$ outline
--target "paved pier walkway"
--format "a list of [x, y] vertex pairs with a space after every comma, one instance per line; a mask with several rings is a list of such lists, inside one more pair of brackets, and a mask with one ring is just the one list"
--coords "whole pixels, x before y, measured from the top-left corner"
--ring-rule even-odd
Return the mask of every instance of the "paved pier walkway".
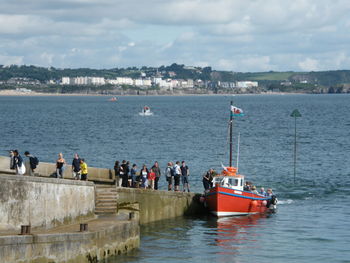
[[[90, 232], [96, 232], [104, 230], [110, 228], [111, 226], [118, 225], [125, 222], [129, 221], [129, 213], [119, 213], [121, 214], [105, 215], [100, 215], [93, 219], [87, 220], [83, 220], [81, 223], [88, 223], [88, 231], [83, 233]], [[48, 229], [42, 228], [36, 228], [31, 230], [31, 235], [52, 234], [76, 233], [80, 233], [80, 223], [78, 223], [76, 224], [64, 225]], [[20, 234], [20, 231], [8, 230], [0, 230], [0, 236], [16, 236]]]

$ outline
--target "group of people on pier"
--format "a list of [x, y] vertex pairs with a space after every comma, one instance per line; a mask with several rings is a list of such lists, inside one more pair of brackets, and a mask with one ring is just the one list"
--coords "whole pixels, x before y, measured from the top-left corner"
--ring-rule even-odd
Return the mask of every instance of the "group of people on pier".
[[[159, 181], [162, 174], [161, 169], [157, 160], [149, 169], [145, 163], [140, 169], [136, 164], [130, 165], [129, 161], [124, 160], [120, 163], [119, 161], [115, 161], [114, 168], [116, 186], [121, 187], [127, 187], [159, 190]], [[190, 188], [189, 179], [190, 171], [184, 160], [183, 162], [178, 161], [174, 162], [168, 162], [164, 172], [167, 185], [168, 191], [180, 191], [180, 182], [182, 182], [182, 190], [185, 192], [190, 192]], [[36, 167], [39, 163], [38, 158], [32, 155], [27, 151], [24, 153], [27, 158], [23, 159], [17, 149], [10, 152], [10, 169], [16, 170], [16, 174], [34, 176]], [[88, 166], [84, 159], [75, 152], [71, 165], [72, 179], [79, 180], [88, 180]], [[56, 162], [56, 169], [51, 175], [51, 177], [60, 178], [64, 178], [67, 163], [62, 153], [59, 153]]]
[[[159, 189], [159, 180], [162, 175], [161, 170], [157, 161], [156, 160], [149, 170], [147, 165], [143, 164], [140, 170], [136, 164], [133, 164], [130, 168], [130, 162], [125, 160], [121, 161], [123, 162], [116, 161], [114, 166], [116, 185], [122, 187], [127, 187], [148, 189], [157, 190]], [[176, 161], [175, 164], [169, 161], [165, 170], [165, 176], [168, 186], [168, 191], [180, 191], [180, 180], [182, 181], [183, 189], [184, 193], [186, 191], [190, 192], [189, 180], [188, 179], [189, 175], [190, 175], [188, 167], [184, 160], [180, 165], [180, 161]]]
[[[35, 176], [35, 170], [39, 163], [39, 159], [35, 156], [31, 154], [27, 150], [24, 154], [26, 158], [24, 160], [21, 156], [18, 150], [12, 150], [8, 153], [10, 153], [10, 169], [15, 170], [16, 174], [20, 175], [24, 175]], [[79, 180], [88, 180], [88, 168], [87, 164], [84, 159], [79, 157], [79, 156], [76, 152], [73, 157], [72, 166], [72, 179]], [[56, 162], [56, 169], [53, 174], [51, 174], [52, 177], [63, 178], [64, 173], [66, 166], [66, 161], [63, 157], [63, 153], [59, 153]]]

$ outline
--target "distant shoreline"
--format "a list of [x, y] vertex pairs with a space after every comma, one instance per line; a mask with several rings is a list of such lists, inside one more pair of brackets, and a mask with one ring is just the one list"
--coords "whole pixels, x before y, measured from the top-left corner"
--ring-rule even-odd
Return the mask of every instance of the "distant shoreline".
[[123, 94], [124, 95], [106, 94], [94, 94], [72, 93], [51, 93], [35, 92], [33, 91], [28, 93], [16, 91], [14, 90], [0, 90], [0, 96], [15, 96], [28, 97], [51, 96], [93, 96], [114, 97], [137, 96], [238, 96], [245, 95], [243, 96], [252, 95], [301, 95], [310, 94], [308, 93], [299, 93], [277, 92], [272, 92], [254, 93], [250, 93], [234, 94], [230, 93], [214, 94], [187, 94], [183, 93], [177, 94], [163, 94], [159, 95], [155, 94], [145, 95]]

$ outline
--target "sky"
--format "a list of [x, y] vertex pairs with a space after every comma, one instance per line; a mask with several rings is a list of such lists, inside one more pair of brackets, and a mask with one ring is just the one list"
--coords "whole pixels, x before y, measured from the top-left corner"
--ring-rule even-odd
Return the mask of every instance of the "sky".
[[157, 67], [174, 63], [203, 67], [210, 66], [214, 69], [244, 72], [277, 71], [313, 71], [350, 69], [350, 1], [346, 0], [0, 0], [0, 65], [32, 65], [45, 67], [68, 68], [88, 67], [94, 69], [149, 66]]

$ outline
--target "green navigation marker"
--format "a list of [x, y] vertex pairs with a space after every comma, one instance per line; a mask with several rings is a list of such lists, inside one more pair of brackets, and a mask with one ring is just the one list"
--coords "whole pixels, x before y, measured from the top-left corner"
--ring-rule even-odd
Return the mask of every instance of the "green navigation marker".
[[298, 110], [296, 108], [291, 114], [290, 116], [292, 117], [296, 117], [294, 118], [298, 117], [302, 117], [302, 116]]

